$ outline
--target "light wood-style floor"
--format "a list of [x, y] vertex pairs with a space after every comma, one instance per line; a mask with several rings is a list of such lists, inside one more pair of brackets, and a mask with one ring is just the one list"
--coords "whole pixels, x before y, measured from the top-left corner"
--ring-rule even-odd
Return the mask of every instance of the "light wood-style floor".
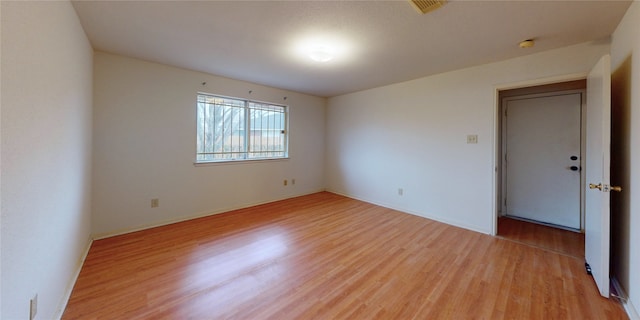
[[519, 220], [506, 217], [500, 217], [498, 223], [498, 236], [514, 241], [565, 254], [584, 260], [584, 234]]
[[625, 311], [614, 301], [600, 297], [592, 279], [585, 274], [582, 259], [462, 229], [329, 193], [324, 192], [97, 241], [91, 248], [62, 319], [504, 319], [626, 319]]

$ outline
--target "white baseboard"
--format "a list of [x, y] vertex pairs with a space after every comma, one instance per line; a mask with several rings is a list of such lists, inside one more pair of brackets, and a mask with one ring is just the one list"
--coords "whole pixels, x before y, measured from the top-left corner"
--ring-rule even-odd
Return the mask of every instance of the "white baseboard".
[[640, 320], [639, 314], [627, 294], [620, 285], [620, 284], [614, 276], [611, 280], [613, 286], [621, 299], [619, 299], [625, 310], [630, 319], [631, 320]]
[[76, 269], [72, 278], [67, 286], [58, 308], [54, 319], [61, 319], [64, 312], [76, 282], [78, 278], [85, 261], [88, 255], [90, 249], [93, 242], [93, 239], [90, 238], [86, 247], [82, 255], [77, 264]]
[[343, 192], [327, 189], [326, 191], [350, 198], [369, 203], [379, 206], [403, 212], [409, 214], [432, 220], [446, 224], [452, 226], [465, 229], [476, 232], [484, 234], [491, 234], [490, 231], [485, 230], [482, 228], [462, 222], [448, 219], [443, 219], [442, 217], [431, 215], [426, 213], [418, 212], [404, 208], [398, 207], [391, 205], [363, 198], [353, 195], [348, 194]]
[[204, 217], [227, 212], [265, 204], [297, 197], [311, 194], [325, 191], [325, 189], [320, 189], [292, 194], [281, 197], [260, 202], [248, 203], [243, 204], [231, 207], [221, 208], [220, 210], [203, 212], [168, 220], [160, 221], [156, 223], [143, 225], [141, 226], [104, 233], [94, 234], [92, 239], [98, 240], [144, 230], [167, 225]]
[[640, 320], [640, 316], [636, 309], [632, 303], [631, 300], [627, 299], [627, 300], [623, 305], [628, 315], [631, 320]]

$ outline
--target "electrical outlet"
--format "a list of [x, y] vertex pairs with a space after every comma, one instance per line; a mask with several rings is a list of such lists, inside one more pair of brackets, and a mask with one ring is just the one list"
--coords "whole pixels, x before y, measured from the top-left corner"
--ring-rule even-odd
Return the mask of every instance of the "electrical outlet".
[[476, 134], [469, 134], [471, 135], [467, 135], [467, 144], [477, 144], [478, 142], [478, 135]]
[[37, 309], [38, 295], [36, 294], [30, 301], [30, 314], [29, 319], [31, 320], [35, 319], [35, 317], [37, 313]]
[[401, 196], [402, 196], [404, 192], [403, 188], [398, 188], [398, 195]]
[[295, 179], [291, 179], [291, 184], [294, 185], [295, 185], [296, 181]]
[[288, 185], [288, 181], [286, 179], [283, 181], [283, 185], [286, 186]]
[[154, 208], [159, 207], [159, 200], [158, 198], [154, 198], [152, 199], [151, 200], [151, 208]]

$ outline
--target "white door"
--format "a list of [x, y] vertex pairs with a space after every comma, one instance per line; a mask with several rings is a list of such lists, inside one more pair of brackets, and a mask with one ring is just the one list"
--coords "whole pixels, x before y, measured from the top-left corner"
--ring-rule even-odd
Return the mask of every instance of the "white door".
[[[611, 88], [610, 55], [604, 55], [589, 73], [587, 80], [587, 105], [586, 142], [585, 177], [588, 188], [585, 192], [585, 259], [590, 269], [601, 295], [605, 297], [609, 297], [609, 265], [610, 221], [610, 193], [611, 189], [610, 182], [610, 148], [611, 130], [610, 125], [611, 113]], [[618, 187], [612, 187], [618, 191]]]
[[582, 94], [580, 90], [542, 95], [506, 98], [503, 104], [505, 112], [505, 171], [505, 200], [504, 209], [506, 215], [580, 230], [581, 225], [580, 206], [580, 178], [581, 116]]

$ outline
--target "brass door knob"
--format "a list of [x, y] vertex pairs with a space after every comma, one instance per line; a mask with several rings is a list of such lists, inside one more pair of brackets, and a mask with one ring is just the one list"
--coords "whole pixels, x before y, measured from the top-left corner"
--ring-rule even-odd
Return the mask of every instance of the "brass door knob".
[[622, 190], [623, 189], [619, 186], [614, 186], [604, 185], [600, 183], [596, 185], [597, 184], [590, 183], [589, 186], [590, 189], [597, 189], [601, 191], [607, 192], [612, 191], [621, 192]]

